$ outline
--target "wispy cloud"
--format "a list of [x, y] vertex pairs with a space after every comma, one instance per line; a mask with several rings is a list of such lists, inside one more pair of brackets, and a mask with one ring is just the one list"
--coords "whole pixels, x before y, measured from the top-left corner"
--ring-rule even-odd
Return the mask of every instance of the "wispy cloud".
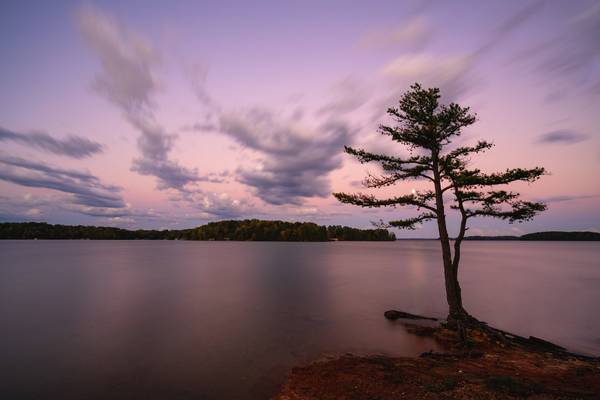
[[528, 3], [515, 12], [508, 18], [503, 21], [497, 26], [493, 30], [491, 35], [487, 38], [475, 52], [477, 54], [481, 54], [486, 53], [502, 43], [510, 34], [531, 18], [538, 14], [544, 7], [544, 0], [536, 0]]
[[206, 83], [208, 72], [208, 66], [201, 62], [196, 61], [191, 63], [185, 64], [184, 69], [185, 76], [187, 78], [192, 90], [200, 102], [206, 106], [213, 106], [214, 102], [206, 88]]
[[317, 110], [317, 114], [320, 115], [330, 114], [338, 116], [338, 117], [356, 110], [366, 103], [371, 94], [364, 83], [353, 77], [347, 77], [335, 83], [331, 88], [331, 96], [327, 102]]
[[245, 166], [238, 169], [237, 174], [239, 181], [255, 189], [256, 195], [267, 203], [275, 205], [292, 204], [301, 205], [305, 198], [330, 196], [330, 186], [329, 173], [341, 166], [341, 157], [343, 146], [352, 140], [353, 131], [346, 123], [337, 121], [326, 121], [312, 129], [298, 124], [292, 119], [282, 117], [266, 109], [253, 109], [243, 113], [228, 113], [221, 116], [220, 131], [233, 139], [241, 145], [258, 153], [258, 162], [252, 167]]
[[559, 195], [557, 196], [553, 196], [547, 197], [539, 200], [537, 201], [542, 201], [548, 203], [566, 202], [569, 201], [580, 200], [591, 199], [600, 197], [600, 195]]
[[36, 149], [55, 154], [69, 157], [79, 159], [91, 156], [98, 153], [102, 152], [103, 148], [101, 144], [79, 136], [69, 136], [63, 139], [58, 139], [44, 132], [36, 132], [22, 133], [0, 127], [0, 141], [11, 141], [32, 147]]
[[124, 225], [148, 222], [155, 224], [160, 221], [167, 222], [171, 220], [171, 216], [148, 209], [141, 210], [133, 208], [128, 205], [120, 208], [102, 207], [91, 206], [79, 203], [71, 194], [58, 191], [34, 195], [30, 193], [18, 196], [0, 196], [0, 220], [9, 221], [21, 221], [38, 220], [43, 221], [60, 215], [75, 214], [100, 219], [101, 223], [107, 225]]
[[542, 72], [556, 86], [560, 86], [559, 93], [567, 93], [576, 89], [582, 89], [597, 95], [600, 95], [600, 74], [597, 66], [600, 59], [600, 13], [600, 3], [593, 2], [586, 9], [567, 20], [566, 24], [555, 29], [556, 35], [548, 36], [546, 40], [530, 47], [519, 53], [517, 58], [528, 60], [535, 64], [537, 73]]
[[153, 98], [158, 89], [158, 85], [154, 70], [160, 59], [158, 51], [143, 37], [129, 30], [121, 23], [109, 15], [91, 6], [86, 6], [80, 9], [78, 16], [80, 29], [89, 46], [97, 55], [101, 64], [101, 69], [94, 80], [94, 86], [97, 91], [121, 110], [127, 119], [141, 134], [138, 140], [138, 147], [142, 156], [134, 160], [132, 170], [143, 174], [157, 177], [157, 188], [162, 189], [180, 189], [189, 183], [197, 181], [197, 171], [182, 166], [176, 161], [168, 158], [176, 136], [166, 133], [163, 127], [155, 121], [154, 115]]
[[43, 163], [25, 160], [21, 158], [4, 155], [0, 155], [0, 163], [3, 167], [0, 171], [0, 180], [27, 187], [48, 189], [70, 195], [69, 201], [77, 206], [100, 208], [123, 208], [127, 206], [121, 196], [119, 187], [102, 183], [99, 178], [86, 172], [76, 171], [48, 165]]
[[[78, 17], [80, 29], [89, 46], [97, 55], [101, 64], [101, 69], [95, 79], [94, 85], [97, 91], [121, 110], [126, 118], [140, 133], [137, 143], [141, 155], [134, 159], [131, 169], [139, 174], [156, 177], [158, 189], [175, 191], [170, 197], [173, 201], [184, 201], [208, 214], [220, 216], [230, 216], [237, 215], [242, 202], [230, 199], [228, 195], [205, 192], [196, 186], [200, 182], [217, 180], [213, 175], [200, 176], [197, 169], [183, 166], [171, 156], [176, 135], [168, 133], [155, 117], [154, 97], [159, 87], [155, 73], [155, 69], [161, 58], [159, 53], [150, 42], [131, 30], [111, 16], [91, 6], [80, 8]], [[195, 64], [189, 68], [187, 72], [195, 93], [205, 103], [210, 103], [210, 98], [203, 88], [206, 70], [201, 64]]]
[[392, 47], [398, 47], [413, 50], [421, 49], [432, 39], [433, 33], [433, 28], [430, 21], [422, 15], [416, 15], [402, 22], [399, 26], [386, 28], [370, 32], [360, 39], [358, 43], [358, 47], [366, 49], [374, 49]]
[[90, 5], [80, 7], [78, 14], [79, 28], [90, 48], [95, 51], [101, 63], [102, 68], [94, 80], [94, 88], [121, 109], [127, 114], [136, 114], [145, 112], [151, 105], [151, 98], [158, 85], [153, 71], [160, 58], [157, 52], [150, 43], [141, 36], [129, 30], [115, 19], [109, 15]]
[[[474, 87], [476, 82], [471, 73], [474, 66], [478, 60], [474, 54], [447, 56], [441, 56], [430, 53], [409, 53], [398, 56], [381, 68], [381, 75], [399, 88], [391, 97], [384, 100], [388, 104], [398, 99], [401, 93], [412, 82], [422, 82], [427, 86], [440, 87], [446, 99], [453, 101]], [[378, 109], [385, 110], [384, 106], [378, 104]]]
[[526, 5], [496, 26], [487, 36], [484, 35], [479, 45], [471, 51], [460, 54], [441, 55], [435, 52], [425, 50], [416, 52], [404, 52], [383, 66], [380, 71], [382, 76], [398, 88], [377, 104], [377, 108], [383, 110], [399, 98], [400, 93], [409, 85], [415, 82], [422, 82], [425, 86], [439, 87], [446, 101], [456, 101], [459, 97], [472, 90], [480, 84], [480, 79], [475, 72], [478, 65], [495, 49], [504, 42], [509, 35], [542, 9], [543, 4], [540, 0]]
[[169, 154], [172, 149], [175, 136], [166, 133], [161, 126], [150, 120], [142, 119], [138, 119], [130, 121], [143, 133], [138, 139], [138, 147], [141, 152], [141, 157], [135, 158], [131, 167], [132, 171], [138, 172], [142, 175], [154, 176], [157, 180], [157, 188], [161, 190], [171, 189], [182, 190], [189, 184], [200, 181], [197, 170], [184, 167], [177, 162], [169, 158]]
[[537, 141], [540, 143], [551, 144], [574, 144], [586, 140], [590, 137], [585, 134], [577, 132], [565, 130], [558, 130], [554, 131], [548, 132], [539, 136]]

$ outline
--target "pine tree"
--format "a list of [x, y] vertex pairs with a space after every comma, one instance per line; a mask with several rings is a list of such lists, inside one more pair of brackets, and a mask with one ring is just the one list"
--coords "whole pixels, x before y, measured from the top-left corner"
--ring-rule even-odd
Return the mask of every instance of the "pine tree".
[[[383, 188], [409, 179], [422, 180], [430, 182], [430, 189], [384, 199], [361, 193], [333, 193], [339, 201], [363, 207], [413, 206], [421, 213], [412, 218], [386, 222], [387, 226], [413, 230], [417, 224], [432, 220], [437, 222], [441, 245], [447, 302], [449, 309], [448, 321], [451, 325], [476, 321], [463, 307], [458, 275], [462, 243], [466, 233], [468, 220], [475, 217], [492, 217], [515, 222], [527, 221], [546, 209], [545, 204], [520, 200], [518, 193], [502, 189], [506, 185], [515, 181], [534, 182], [546, 173], [544, 168], [523, 169], [519, 168], [493, 173], [485, 173], [469, 166], [470, 156], [490, 149], [494, 144], [481, 140], [475, 146], [452, 147], [452, 140], [460, 136], [462, 129], [476, 123], [476, 115], [471, 113], [469, 108], [453, 103], [446, 105], [440, 104], [440, 92], [438, 88], [425, 89], [419, 84], [414, 84], [401, 98], [397, 107], [389, 108], [387, 112], [396, 122], [395, 126], [380, 125], [380, 133], [407, 147], [409, 156], [400, 157], [374, 153], [346, 146], [345, 152], [354, 156], [362, 163], [379, 162], [383, 172], [377, 176], [369, 174], [362, 183], [369, 188]], [[460, 213], [460, 229], [454, 241], [454, 252], [452, 253], [446, 218], [446, 210], [448, 206]]]

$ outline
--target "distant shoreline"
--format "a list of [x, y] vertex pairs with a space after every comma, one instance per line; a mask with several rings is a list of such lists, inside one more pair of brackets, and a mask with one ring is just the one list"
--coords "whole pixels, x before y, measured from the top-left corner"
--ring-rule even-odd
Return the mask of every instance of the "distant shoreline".
[[[519, 236], [511, 236], [507, 235], [499, 236], [466, 236], [463, 240], [472, 241], [600, 241], [600, 233], [588, 231], [545, 231], [526, 234]], [[399, 238], [396, 240], [439, 240], [436, 238]]]
[[112, 227], [57, 225], [39, 222], [0, 223], [0, 240], [177, 240], [200, 241], [257, 241], [302, 242], [355, 241], [396, 241], [395, 235], [385, 229], [359, 229], [337, 225], [323, 226], [308, 222], [269, 221], [253, 219], [251, 220], [233, 220], [214, 222], [194, 228], [178, 230], [130, 230]]
[[465, 240], [478, 241], [600, 241], [600, 233], [587, 231], [547, 231], [545, 232], [541, 232], [531, 233], [520, 236], [469, 236], [465, 237]]
[[[400, 241], [439, 240], [435, 238], [396, 238], [394, 234], [384, 229], [360, 229], [337, 225], [323, 226], [308, 222], [293, 222], [262, 220], [234, 220], [214, 222], [194, 228], [178, 230], [130, 230], [112, 227], [50, 224], [43, 222], [10, 222], [0, 223], [0, 240], [177, 240], [200, 241], [258, 241], [281, 242], [321, 242], [344, 241]], [[464, 240], [473, 241], [600, 241], [600, 233], [585, 231], [568, 232], [564, 230], [532, 233], [519, 236], [467, 236]]]

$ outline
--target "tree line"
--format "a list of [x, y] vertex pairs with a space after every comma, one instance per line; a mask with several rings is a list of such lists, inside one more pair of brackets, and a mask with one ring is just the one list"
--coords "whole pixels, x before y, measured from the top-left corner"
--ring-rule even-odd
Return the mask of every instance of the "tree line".
[[292, 222], [249, 219], [247, 220], [234, 220], [214, 222], [191, 229], [175, 230], [130, 230], [112, 227], [56, 225], [40, 222], [0, 223], [0, 239], [30, 239], [71, 240], [78, 239], [101, 240], [223, 240], [248, 241], [330, 241], [334, 240], [345, 241], [392, 241], [396, 239], [395, 234], [385, 229], [358, 229], [340, 225], [324, 226], [308, 222]]
[[526, 234], [519, 236], [469, 236], [465, 237], [465, 240], [478, 240], [482, 241], [491, 240], [509, 240], [532, 241], [600, 241], [600, 233], [589, 231], [578, 231], [574, 232], [562, 231], [548, 231], [544, 232], [538, 232]]

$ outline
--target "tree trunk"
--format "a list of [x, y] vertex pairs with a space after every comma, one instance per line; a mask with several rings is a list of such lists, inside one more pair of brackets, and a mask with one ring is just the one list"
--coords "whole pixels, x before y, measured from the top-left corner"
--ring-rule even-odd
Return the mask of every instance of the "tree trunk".
[[464, 309], [462, 303], [461, 291], [457, 276], [457, 269], [454, 268], [451, 251], [450, 241], [447, 229], [445, 214], [442, 188], [438, 160], [438, 154], [434, 152], [432, 155], [435, 193], [436, 197], [437, 220], [442, 253], [444, 273], [447, 303], [449, 307], [448, 324], [455, 325], [457, 321], [462, 321], [466, 319], [468, 315]]

